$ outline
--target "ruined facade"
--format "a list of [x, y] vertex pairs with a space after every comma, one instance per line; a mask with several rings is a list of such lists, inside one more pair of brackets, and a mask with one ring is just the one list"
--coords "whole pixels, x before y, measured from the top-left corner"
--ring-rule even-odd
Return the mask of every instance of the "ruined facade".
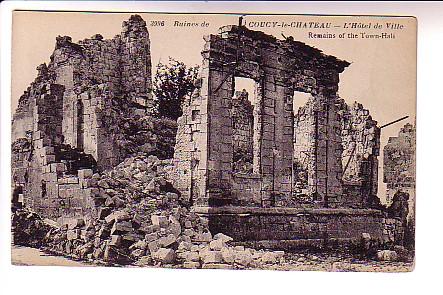
[[[183, 192], [200, 205], [225, 204], [234, 204], [248, 206], [286, 206], [292, 203], [293, 121], [292, 100], [294, 91], [309, 92], [315, 97], [331, 116], [324, 116], [318, 124], [328, 136], [322, 139], [322, 147], [317, 150], [319, 158], [324, 158], [322, 171], [336, 169], [338, 174], [342, 163], [336, 156], [326, 161], [325, 149], [339, 154], [340, 144], [338, 137], [334, 138], [334, 128], [338, 127], [338, 118], [329, 107], [336, 98], [336, 92], [338, 88], [339, 75], [349, 63], [325, 55], [318, 50], [296, 41], [289, 39], [282, 41], [263, 33], [236, 26], [221, 27], [219, 34], [205, 37], [206, 43], [203, 53], [202, 83], [199, 94], [190, 104], [191, 110], [201, 115], [196, 122], [186, 117], [187, 127], [180, 123], [178, 128], [190, 128], [193, 135], [193, 148], [188, 149], [188, 156], [199, 164], [187, 174], [187, 185]], [[252, 173], [233, 173], [233, 163], [234, 155], [233, 142], [235, 135], [231, 114], [233, 103], [235, 76], [253, 79], [256, 83], [256, 99], [253, 111], [253, 137]], [[330, 172], [319, 176], [317, 180], [319, 204], [334, 206], [339, 205], [342, 188], [338, 180], [341, 176]], [[182, 166], [180, 157], [176, 157], [177, 168], [184, 174], [187, 169]], [[176, 147], [176, 154], [183, 152]]]
[[[223, 26], [217, 35], [206, 36], [201, 71], [194, 93], [183, 102], [183, 115], [175, 122], [156, 118], [151, 90], [151, 65], [148, 33], [145, 22], [138, 16], [132, 16], [123, 26], [123, 32], [110, 40], [104, 40], [99, 34], [74, 44], [69, 37], [59, 37], [49, 65], [40, 65], [38, 76], [21, 98], [13, 120], [13, 189], [15, 195], [24, 197], [24, 203], [42, 215], [53, 219], [71, 216], [100, 215], [96, 208], [107, 209], [106, 201], [112, 198], [110, 184], [97, 185], [98, 174], [117, 166], [126, 156], [139, 153], [173, 159], [173, 167], [166, 168], [174, 186], [163, 180], [159, 183], [152, 179], [146, 184], [149, 194], [154, 194], [156, 188], [161, 186], [180, 198], [180, 202], [205, 219], [211, 232], [228, 234], [238, 241], [304, 240], [345, 241], [359, 239], [363, 233], [368, 233], [375, 239], [401, 240], [402, 224], [371, 205], [370, 198], [376, 194], [377, 160], [379, 145], [379, 130], [367, 111], [359, 104], [349, 106], [337, 96], [339, 75], [350, 63], [324, 54], [319, 50], [289, 38], [284, 40], [239, 26]], [[255, 80], [254, 93], [235, 92], [236, 76]], [[295, 115], [293, 109], [294, 92], [307, 92], [313, 97]]]
[[[174, 159], [177, 186], [183, 198], [195, 205], [195, 211], [208, 218], [211, 231], [225, 233], [239, 240], [270, 241], [283, 240], [311, 240], [320, 237], [341, 241], [356, 239], [363, 233], [370, 233], [371, 237], [382, 240], [389, 238], [401, 240], [403, 227], [400, 221], [390, 218], [376, 206], [377, 178], [380, 133], [377, 124], [360, 104], [349, 106], [337, 96], [339, 75], [350, 63], [325, 55], [319, 50], [288, 38], [282, 41], [261, 32], [252, 31], [240, 26], [227, 26], [220, 29], [219, 34], [205, 37], [206, 44], [202, 53], [203, 63], [199, 84], [191, 99], [185, 103], [183, 116], [178, 120], [178, 133]], [[255, 80], [255, 97], [253, 105], [246, 99], [240, 107], [239, 98], [247, 94], [234, 92], [236, 76]], [[293, 98], [296, 91], [310, 93], [312, 98], [297, 113], [293, 114]], [[238, 160], [240, 156], [245, 158], [242, 164], [249, 164], [246, 169], [239, 169]]]
[[88, 199], [92, 194], [87, 182], [94, 172], [109, 169], [121, 161], [137, 142], [137, 138], [130, 138], [126, 131], [131, 128], [135, 130], [134, 124], [157, 125], [152, 122], [140, 122], [139, 118], [149, 115], [152, 108], [150, 43], [145, 21], [138, 16], [133, 16], [123, 23], [122, 33], [109, 40], [105, 40], [100, 34], [74, 44], [69, 36], [57, 37], [55, 49], [48, 65], [43, 64], [38, 67], [38, 76], [21, 97], [13, 119], [12, 129], [13, 153], [13, 190], [24, 197], [25, 204], [48, 217], [54, 218], [64, 215], [81, 215], [87, 213]]
[[395, 194], [399, 191], [409, 194], [408, 207], [408, 219], [414, 219], [415, 205], [415, 169], [416, 163], [415, 159], [416, 137], [416, 133], [415, 126], [408, 123], [401, 128], [398, 134], [398, 137], [390, 137], [387, 144], [384, 148], [384, 169], [383, 180], [387, 185], [386, 200], [388, 204], [392, 203]]

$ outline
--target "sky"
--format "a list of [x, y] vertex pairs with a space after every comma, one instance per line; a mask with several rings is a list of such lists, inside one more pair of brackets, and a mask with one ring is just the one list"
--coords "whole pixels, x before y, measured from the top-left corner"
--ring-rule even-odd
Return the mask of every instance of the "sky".
[[[357, 101], [363, 104], [380, 126], [404, 116], [410, 117], [406, 120], [382, 129], [381, 140], [382, 150], [389, 137], [397, 135], [400, 128], [407, 122], [414, 123], [416, 108], [416, 24], [414, 19], [398, 17], [394, 18], [354, 17], [341, 16], [337, 17], [290, 15], [247, 15], [244, 19], [247, 28], [257, 29], [281, 39], [283, 34], [322, 50], [326, 54], [348, 61], [352, 64], [340, 75], [339, 96], [349, 103]], [[99, 33], [105, 38], [111, 38], [120, 33], [122, 22], [131, 16], [126, 13], [56, 12], [34, 12], [16, 11], [13, 15], [13, 28], [11, 109], [15, 110], [19, 98], [36, 76], [36, 67], [43, 62], [49, 63], [49, 58], [55, 48], [55, 40], [58, 35], [68, 35], [75, 42]], [[238, 15], [176, 14], [140, 14], [147, 23], [150, 36], [153, 70], [159, 61], [167, 62], [169, 56], [181, 61], [190, 66], [201, 64], [201, 53], [204, 43], [203, 36], [217, 33], [220, 26], [238, 23]], [[351, 39], [347, 38], [321, 39], [309, 37], [309, 33], [347, 34], [364, 32], [368, 34], [381, 32], [395, 33], [395, 39]], [[331, 23], [331, 27], [314, 29], [310, 28], [273, 27], [251, 28], [265, 21], [284, 23], [305, 22]], [[384, 201], [385, 187], [382, 181], [382, 173], [383, 158], [382, 153], [379, 158], [379, 197]], [[344, 29], [345, 23], [373, 24], [370, 29]], [[395, 23], [404, 27], [401, 29], [387, 29], [387, 23]], [[164, 21], [164, 26], [154, 26], [152, 21]], [[187, 23], [197, 23], [197, 27], [181, 26]], [[382, 25], [382, 29], [373, 29], [376, 23]]]

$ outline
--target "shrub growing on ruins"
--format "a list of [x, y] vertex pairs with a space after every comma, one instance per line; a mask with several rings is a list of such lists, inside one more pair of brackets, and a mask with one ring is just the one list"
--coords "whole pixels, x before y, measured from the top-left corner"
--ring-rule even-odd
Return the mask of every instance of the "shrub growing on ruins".
[[197, 78], [199, 68], [198, 66], [188, 67], [182, 62], [176, 60], [170, 57], [168, 64], [158, 63], [153, 85], [153, 91], [155, 95], [158, 109], [158, 114], [163, 117], [167, 117], [176, 120], [182, 115], [182, 106], [183, 102], [187, 96], [191, 95], [195, 87], [195, 82]]

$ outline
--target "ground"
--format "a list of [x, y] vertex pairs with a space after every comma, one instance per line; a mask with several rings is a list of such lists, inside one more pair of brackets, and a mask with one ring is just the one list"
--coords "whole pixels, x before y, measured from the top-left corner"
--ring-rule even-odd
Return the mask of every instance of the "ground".
[[62, 256], [55, 256], [44, 252], [38, 249], [29, 247], [19, 246], [12, 246], [11, 251], [11, 261], [13, 265], [32, 265], [55, 266], [92, 266], [85, 263], [80, 262], [69, 259]]
[[[280, 270], [313, 271], [337, 271], [378, 272], [406, 272], [412, 270], [414, 264], [411, 262], [380, 262], [376, 261], [360, 260], [350, 257], [345, 257], [335, 254], [322, 254], [314, 255], [310, 254], [295, 253], [286, 255], [286, 261], [278, 265], [271, 265], [265, 269]], [[84, 262], [80, 262], [60, 256], [56, 256], [31, 247], [16, 246], [12, 246], [11, 260], [13, 265], [33, 265], [56, 266], [92, 266], [92, 264], [88, 264]]]

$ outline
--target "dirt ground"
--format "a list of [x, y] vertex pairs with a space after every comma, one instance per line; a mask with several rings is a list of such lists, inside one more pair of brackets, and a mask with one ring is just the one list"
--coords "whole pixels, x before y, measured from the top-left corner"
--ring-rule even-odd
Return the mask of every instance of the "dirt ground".
[[14, 265], [24, 265], [31, 266], [29, 265], [50, 266], [91, 266], [91, 265], [66, 258], [62, 256], [56, 256], [48, 254], [38, 249], [28, 247], [18, 246], [12, 246], [11, 251], [11, 263]]
[[[283, 263], [268, 266], [264, 269], [274, 270], [295, 271], [327, 271], [356, 272], [403, 272], [412, 271], [414, 266], [414, 262], [384, 262], [365, 260], [360, 260], [350, 257], [344, 257], [339, 255], [329, 254], [311, 255], [313, 254], [289, 254]], [[29, 266], [33, 265], [46, 266], [85, 266], [89, 267], [95, 265], [73, 260], [65, 257], [48, 254], [38, 249], [20, 246], [12, 246], [11, 260], [13, 265], [25, 265]]]

